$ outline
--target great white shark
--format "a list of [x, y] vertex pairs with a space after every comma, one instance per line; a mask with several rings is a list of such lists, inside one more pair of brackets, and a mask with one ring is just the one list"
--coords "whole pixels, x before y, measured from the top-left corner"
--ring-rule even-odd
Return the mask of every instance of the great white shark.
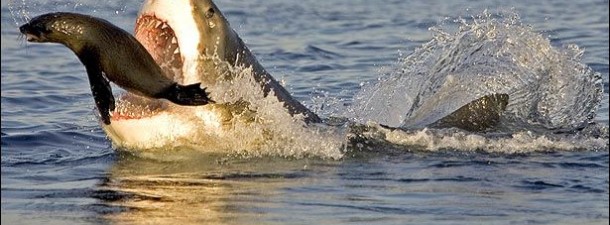
[[[210, 0], [145, 0], [136, 20], [135, 35], [162, 68], [168, 77], [183, 85], [198, 83], [210, 89], [212, 94], [224, 91], [213, 89], [219, 81], [234, 79], [234, 73], [227, 72], [218, 60], [227, 64], [231, 67], [250, 68], [252, 77], [264, 95], [273, 95], [285, 108], [290, 115], [300, 115], [306, 123], [318, 123], [322, 120], [298, 101], [267, 72], [233, 29], [218, 7]], [[235, 114], [252, 113], [246, 108], [252, 102], [220, 102], [203, 106], [191, 107], [174, 106], [162, 100], [144, 99], [127, 94], [122, 100], [136, 106], [148, 108], [147, 112], [134, 117], [129, 112], [129, 107], [115, 112], [109, 125], [102, 125], [105, 131], [115, 144], [127, 147], [142, 146], [147, 142], [164, 137], [169, 139], [186, 138], [192, 130], [205, 130], [209, 133], [221, 134], [224, 130], [232, 128], [222, 125], [232, 120]], [[506, 108], [508, 101], [508, 95], [499, 93], [481, 97], [461, 107], [451, 114], [433, 121], [425, 121], [416, 125], [420, 127], [428, 126], [435, 127], [457, 127], [472, 131], [481, 131], [489, 128], [498, 123], [501, 114]], [[178, 110], [191, 110], [196, 122], [182, 118], [183, 114], [173, 114]]]

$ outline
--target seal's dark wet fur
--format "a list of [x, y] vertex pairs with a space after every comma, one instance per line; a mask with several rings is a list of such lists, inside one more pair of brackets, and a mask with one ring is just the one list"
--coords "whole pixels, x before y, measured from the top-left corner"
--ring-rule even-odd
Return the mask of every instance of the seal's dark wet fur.
[[163, 98], [181, 105], [203, 105], [213, 102], [199, 84], [181, 85], [165, 76], [162, 70], [142, 45], [129, 33], [105, 20], [86, 15], [72, 13], [58, 12], [41, 15], [33, 19], [19, 28], [21, 32], [26, 35], [28, 41], [37, 42], [49, 42], [60, 43], [68, 47], [75, 53], [86, 68], [95, 102], [104, 123], [110, 124], [110, 111], [114, 111], [115, 103], [109, 83], [110, 81], [131, 92], [153, 98]]

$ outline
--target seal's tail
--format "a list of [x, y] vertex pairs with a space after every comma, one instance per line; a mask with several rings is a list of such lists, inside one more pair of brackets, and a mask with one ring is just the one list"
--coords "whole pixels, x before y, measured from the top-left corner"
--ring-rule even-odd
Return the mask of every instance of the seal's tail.
[[214, 103], [214, 101], [209, 98], [208, 94], [205, 90], [205, 88], [201, 88], [199, 83], [187, 85], [180, 85], [176, 83], [168, 88], [168, 89], [156, 97], [167, 99], [177, 104], [182, 105], [189, 105], [193, 106], [200, 105], [204, 105], [210, 103]]

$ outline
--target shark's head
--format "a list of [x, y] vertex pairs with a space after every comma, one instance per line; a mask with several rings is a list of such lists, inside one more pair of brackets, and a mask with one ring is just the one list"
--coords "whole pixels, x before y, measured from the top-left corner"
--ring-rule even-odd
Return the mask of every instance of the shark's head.
[[[136, 20], [135, 37], [147, 50], [169, 78], [181, 84], [191, 84], [201, 82], [203, 86], [212, 87], [219, 75], [210, 61], [202, 59], [211, 56], [215, 56], [224, 61], [233, 62], [231, 57], [236, 50], [235, 46], [244, 46], [241, 42], [215, 4], [209, 0], [145, 0]], [[117, 108], [112, 116], [110, 126], [103, 126], [109, 136], [117, 146], [147, 146], [151, 143], [162, 144], [181, 137], [187, 137], [192, 134], [193, 126], [214, 133], [219, 133], [221, 116], [213, 110], [214, 106], [208, 105], [200, 107], [185, 107], [167, 104], [161, 100], [142, 98], [126, 92], [118, 101]]]
[[[261, 89], [245, 93], [249, 96], [253, 96], [257, 93], [263, 97], [272, 90], [279, 100], [287, 102], [292, 114], [309, 113], [311, 118], [318, 117], [292, 98], [289, 93], [262, 68], [212, 0], [146, 0], [138, 15], [135, 28], [135, 37], [147, 50], [169, 78], [183, 85], [199, 83], [220, 96], [235, 97], [231, 95], [223, 95], [223, 90], [231, 94], [231, 90], [225, 90], [227, 83], [217, 81], [235, 79], [234, 74], [232, 68], [249, 68], [256, 84], [252, 87]], [[232, 106], [235, 102], [225, 101], [221, 98], [215, 98], [218, 104], [211, 104], [199, 107], [187, 107], [165, 104], [159, 100], [143, 100], [128, 94], [120, 99], [110, 125], [103, 127], [114, 143], [123, 146], [147, 146], [151, 143], [169, 143], [182, 137], [189, 140], [193, 130], [204, 131], [215, 135], [222, 134], [224, 121], [230, 120], [235, 110]], [[218, 113], [227, 111], [232, 113]], [[156, 132], [149, 132], [152, 128]], [[248, 78], [244, 81], [251, 82]]]
[[206, 62], [201, 60], [202, 56], [216, 56], [223, 61], [232, 62], [235, 58], [235, 52], [240, 52], [243, 45], [229, 24], [216, 5], [211, 0], [146, 0], [139, 13], [136, 23], [135, 36], [147, 49], [169, 77], [182, 84], [201, 82], [209, 85], [215, 79], [214, 74], [202, 74], [214, 72], [210, 69], [206, 69]]

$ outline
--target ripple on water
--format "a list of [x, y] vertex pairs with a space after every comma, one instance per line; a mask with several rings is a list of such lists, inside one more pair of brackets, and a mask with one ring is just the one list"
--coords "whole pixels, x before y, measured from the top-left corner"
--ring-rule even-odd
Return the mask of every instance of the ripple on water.
[[[7, 6], [8, 2], [27, 5], [30, 16], [51, 11], [74, 11], [99, 16], [131, 31], [140, 1], [99, 1], [57, 2], [29, 1], [2, 1], [2, 222], [10, 224], [28, 223], [33, 224], [182, 223], [187, 224], [256, 223], [349, 224], [460, 224], [487, 223], [510, 224], [608, 224], [608, 131], [587, 131], [564, 140], [559, 136], [522, 133], [514, 140], [502, 135], [487, 139], [451, 130], [429, 131], [414, 134], [407, 131], [380, 132], [410, 142], [402, 146], [391, 143], [361, 152], [348, 153], [339, 160], [324, 160], [314, 157], [298, 159], [271, 156], [251, 157], [186, 153], [179, 149], [143, 156], [113, 150], [99, 128], [84, 69], [72, 52], [61, 46], [25, 44], [18, 36], [17, 27], [24, 20], [19, 12], [15, 23]], [[557, 47], [575, 43], [586, 50], [581, 61], [603, 76], [603, 98], [595, 122], [608, 125], [608, 10], [606, 1], [533, 1], [526, 4], [512, 1], [469, 1], [461, 0], [442, 2], [420, 1], [384, 1], [377, 5], [365, 0], [307, 1], [252, 0], [216, 2], [263, 65], [297, 97], [326, 115], [340, 115], [343, 105], [354, 105], [353, 95], [361, 89], [360, 83], [376, 80], [378, 75], [393, 70], [396, 61], [433, 38], [428, 29], [447, 17], [470, 16], [485, 9], [514, 8], [525, 22]], [[307, 135], [306, 142], [317, 142]], [[591, 139], [578, 139], [583, 136], [598, 137]], [[430, 146], [431, 150], [414, 146]], [[454, 149], [465, 144], [462, 150]]]

